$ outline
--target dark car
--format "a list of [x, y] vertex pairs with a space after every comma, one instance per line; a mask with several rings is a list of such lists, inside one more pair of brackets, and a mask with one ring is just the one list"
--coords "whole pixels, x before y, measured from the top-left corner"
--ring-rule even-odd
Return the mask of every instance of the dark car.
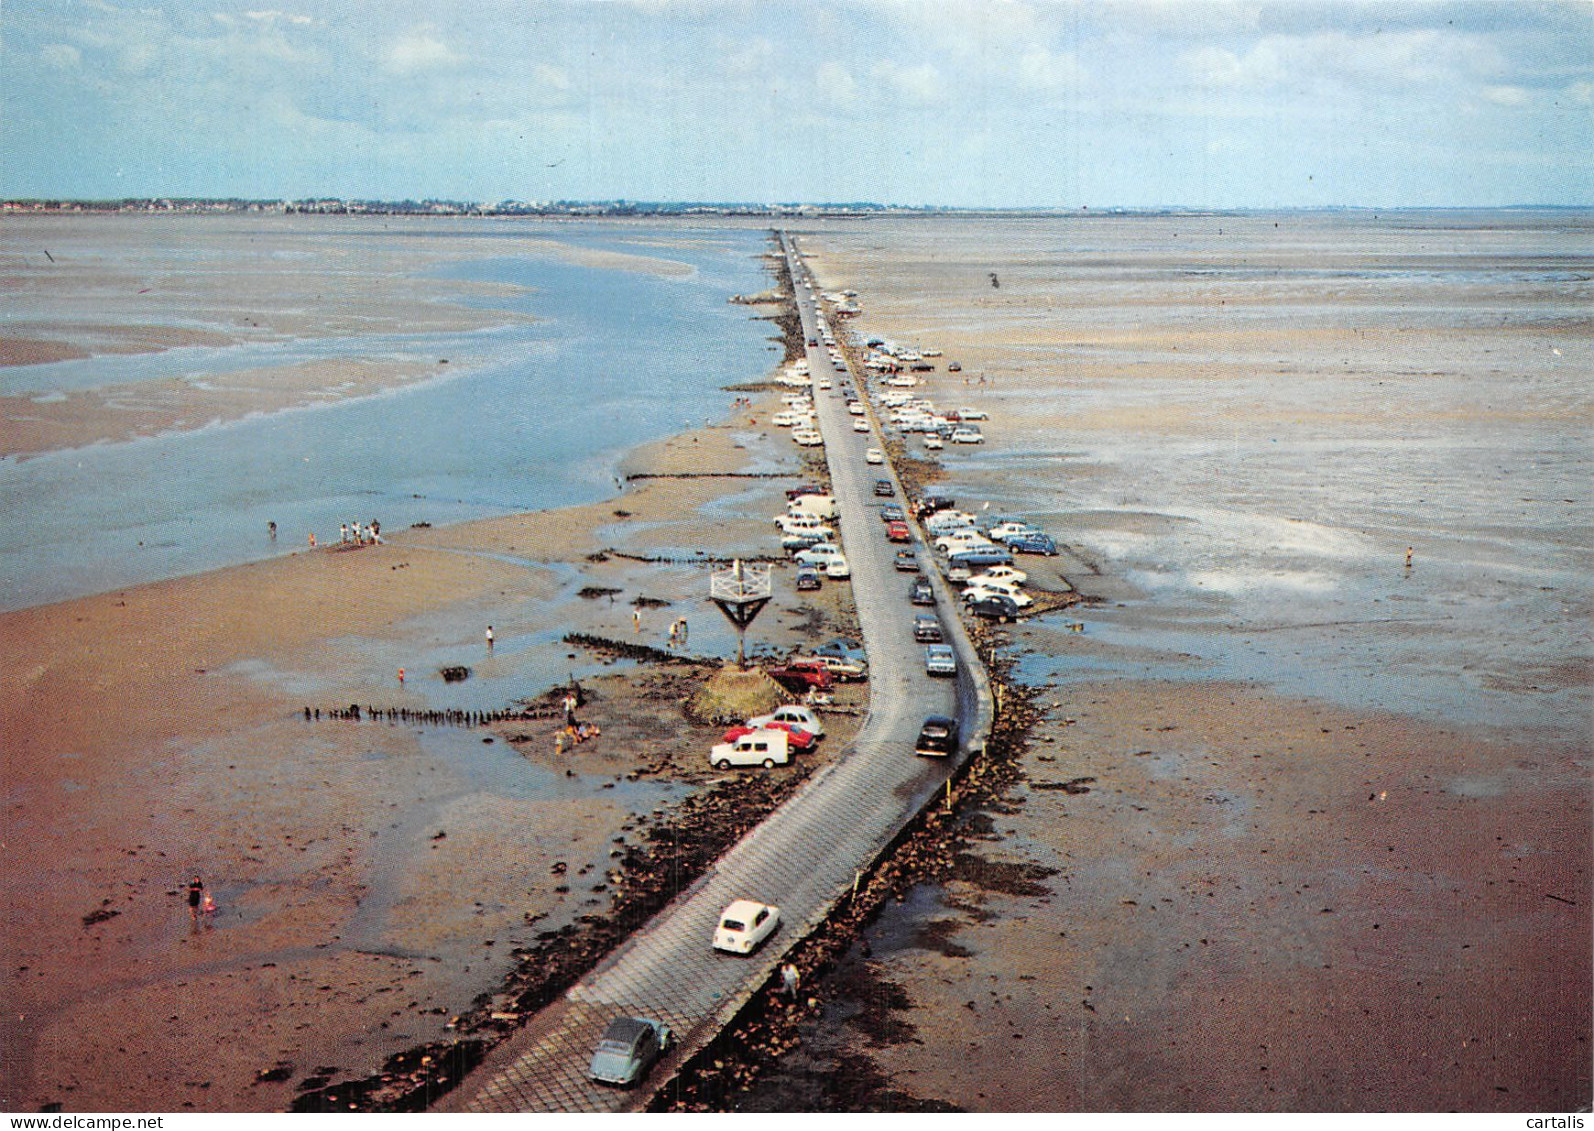
[[929, 494], [924, 497], [921, 504], [926, 513], [932, 513], [939, 510], [952, 509], [955, 505], [955, 500], [951, 497], [935, 494]]
[[1057, 552], [1056, 544], [1050, 536], [1045, 534], [1036, 535], [1022, 535], [1010, 537], [1006, 543], [1010, 550], [1019, 553], [1035, 554], [1045, 556], [1055, 556]]
[[922, 576], [915, 579], [909, 591], [910, 602], [915, 605], [926, 606], [933, 606], [936, 602], [933, 587], [928, 579]]
[[957, 720], [946, 716], [932, 715], [925, 719], [914, 747], [915, 754], [931, 756], [945, 757], [955, 753], [958, 743], [959, 728]]
[[673, 1037], [669, 1027], [660, 1021], [634, 1017], [618, 1017], [611, 1021], [601, 1037], [590, 1063], [589, 1074], [594, 1081], [628, 1087], [642, 1079], [671, 1044]]
[[920, 568], [918, 560], [913, 551], [909, 550], [897, 551], [893, 561], [894, 568], [900, 572], [919, 572]]
[[1018, 606], [1011, 598], [998, 594], [989, 594], [970, 602], [967, 607], [970, 613], [981, 618], [1005, 622], [1018, 619], [1019, 611]]
[[894, 488], [890, 480], [886, 479], [876, 479], [874, 486], [874, 494], [878, 497], [885, 497], [889, 498], [894, 496]]
[[919, 614], [914, 617], [913, 626], [913, 636], [915, 641], [923, 643], [940, 643], [943, 639], [942, 627], [937, 617], [931, 614]]
[[883, 522], [904, 522], [906, 517], [901, 507], [893, 503], [884, 505], [880, 509], [880, 517]]
[[826, 493], [824, 488], [816, 484], [800, 484], [790, 489], [785, 492], [787, 499], [790, 501], [806, 495], [817, 495]]
[[821, 580], [818, 571], [810, 566], [803, 566], [798, 569], [796, 576], [796, 590], [801, 591], [817, 590], [821, 588]]
[[886, 538], [889, 542], [900, 543], [911, 543], [911, 533], [905, 522], [894, 521], [887, 523], [885, 528]]
[[812, 533], [793, 533], [795, 534], [784, 535], [781, 540], [781, 548], [788, 553], [796, 553], [809, 548], [827, 539], [827, 535]]

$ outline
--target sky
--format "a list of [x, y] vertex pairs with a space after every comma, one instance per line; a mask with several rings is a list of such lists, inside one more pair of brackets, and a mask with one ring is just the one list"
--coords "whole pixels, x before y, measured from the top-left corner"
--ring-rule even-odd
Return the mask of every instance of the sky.
[[1192, 2], [995, 0], [625, 0], [544, 3], [536, 0], [12, 0], [0, 6], [0, 198], [193, 197], [797, 202], [1048, 208], [1594, 205], [1594, 0]]

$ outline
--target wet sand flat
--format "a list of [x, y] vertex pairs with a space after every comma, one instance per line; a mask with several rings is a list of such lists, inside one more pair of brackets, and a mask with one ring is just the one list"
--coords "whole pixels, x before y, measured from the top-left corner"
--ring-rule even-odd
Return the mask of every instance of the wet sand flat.
[[[676, 544], [764, 554], [782, 480], [694, 477], [799, 462], [782, 432], [757, 428], [771, 408], [753, 414], [634, 452], [628, 470], [648, 474], [612, 501], [450, 527], [384, 533], [387, 545], [308, 551], [262, 563], [6, 614], [0, 622], [7, 821], [5, 1107], [21, 1111], [56, 1101], [69, 1110], [283, 1110], [306, 1080], [361, 1078], [393, 1053], [448, 1036], [447, 1022], [501, 982], [515, 946], [608, 905], [602, 882], [617, 836], [711, 778], [703, 752], [718, 730], [689, 724], [646, 674], [558, 643], [572, 629], [664, 647], [668, 621], [689, 614], [694, 654], [734, 655], [733, 639], [704, 600], [706, 570], [599, 554], [609, 548], [645, 558]], [[561, 681], [576, 673], [592, 699], [582, 715], [604, 727], [603, 736], [560, 756], [551, 720], [514, 721], [494, 728], [303, 718], [304, 705], [498, 709]], [[778, 648], [852, 625], [844, 588], [811, 601], [784, 599], [761, 620], [753, 643]], [[220, 905], [209, 924], [192, 929], [181, 889], [198, 871]], [[464, 684], [444, 684], [437, 671], [447, 661], [473, 669]], [[638, 632], [630, 601], [651, 596]], [[614, 600], [578, 597], [587, 586], [614, 591]]]
[[921, 888], [874, 926], [806, 1044], [818, 1065], [866, 1064], [902, 1096], [978, 1110], [1565, 1110], [1589, 1103], [1591, 613], [1587, 266], [1594, 257], [1586, 215], [1542, 216], [1012, 218], [817, 226], [800, 239], [825, 287], [860, 292], [851, 332], [944, 351], [924, 387], [940, 406], [988, 410], [983, 446], [933, 453], [959, 506], [1033, 518], [1065, 545], [1041, 570], [1059, 572], [1094, 601], [1010, 632], [1018, 674], [1051, 708], [1023, 759], [1028, 781], [991, 814], [979, 855], [1028, 878], [1014, 886], [972, 877]]

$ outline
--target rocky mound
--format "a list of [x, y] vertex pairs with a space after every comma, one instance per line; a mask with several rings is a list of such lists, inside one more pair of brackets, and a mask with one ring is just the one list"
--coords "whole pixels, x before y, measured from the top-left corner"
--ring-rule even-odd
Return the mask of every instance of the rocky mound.
[[726, 667], [713, 674], [685, 704], [685, 713], [693, 722], [705, 724], [722, 724], [739, 721], [772, 711], [779, 706], [794, 701], [786, 690], [760, 670], [740, 670], [734, 667]]

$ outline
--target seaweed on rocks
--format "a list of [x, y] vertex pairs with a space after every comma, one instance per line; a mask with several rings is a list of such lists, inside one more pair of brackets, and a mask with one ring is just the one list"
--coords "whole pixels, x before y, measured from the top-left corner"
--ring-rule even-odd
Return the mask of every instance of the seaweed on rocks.
[[[1001, 803], [1022, 776], [1021, 762], [1030, 730], [1044, 713], [1038, 703], [1039, 690], [1012, 681], [1014, 661], [999, 650], [1007, 637], [975, 625], [970, 634], [991, 678], [997, 709], [984, 750], [970, 757], [943, 792], [911, 822], [850, 896], [842, 899], [824, 924], [794, 947], [786, 959], [797, 967], [804, 992], [796, 1002], [784, 996], [778, 975], [754, 995], [720, 1034], [681, 1068], [648, 1108], [653, 1111], [722, 1111], [746, 1107], [752, 1087], [801, 1046], [803, 1030], [817, 1021], [826, 989], [843, 996], [847, 990], [829, 981], [846, 953], [887, 902], [901, 901], [916, 884], [964, 878], [996, 890], [1034, 891], [1043, 875], [1024, 867], [1013, 873], [968, 851], [990, 826], [983, 810]], [[805, 1096], [794, 1107], [803, 1110], [948, 1110], [942, 1105], [869, 1084], [838, 1091], [835, 1078], [867, 1071], [849, 1060], [847, 1073], [817, 1072], [810, 1076], [815, 1095]], [[874, 1032], [899, 1035], [905, 1030], [874, 1017], [869, 1023]], [[787, 1078], [778, 1087], [793, 1086]]]
[[572, 632], [561, 638], [563, 643], [584, 647], [603, 654], [646, 662], [682, 665], [699, 665], [718, 664], [718, 662], [649, 646], [586, 633]]
[[799, 766], [793, 774], [735, 777], [687, 798], [642, 830], [640, 843], [626, 845], [603, 879], [611, 900], [607, 912], [582, 915], [576, 923], [540, 934], [534, 945], [514, 950], [516, 966], [495, 993], [479, 994], [468, 1009], [449, 1022], [458, 1039], [421, 1046], [390, 1058], [378, 1075], [306, 1091], [293, 1102], [294, 1111], [420, 1111], [440, 1099], [493, 1048], [513, 1034], [535, 1012], [557, 999], [646, 921], [699, 878], [713, 862], [789, 797], [810, 774], [809, 767]]

